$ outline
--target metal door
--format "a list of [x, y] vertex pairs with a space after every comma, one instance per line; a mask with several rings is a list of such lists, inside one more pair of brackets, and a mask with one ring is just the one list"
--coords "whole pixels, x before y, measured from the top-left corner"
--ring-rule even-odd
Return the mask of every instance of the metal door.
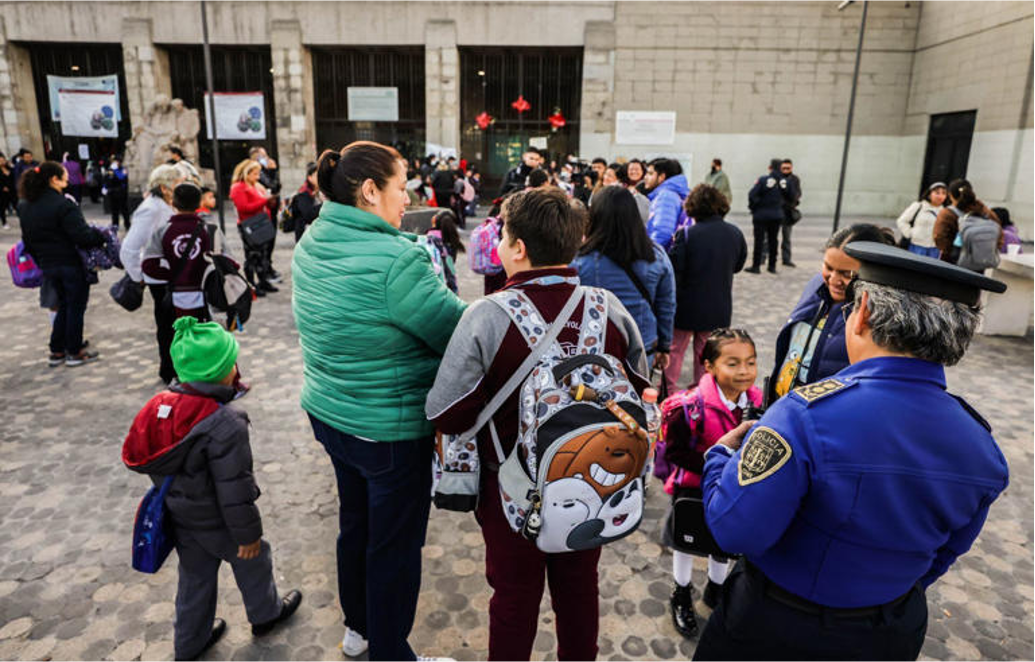
[[921, 190], [921, 194], [931, 183], [940, 181], [949, 184], [953, 179], [966, 177], [970, 149], [976, 120], [976, 110], [968, 111], [931, 115]]

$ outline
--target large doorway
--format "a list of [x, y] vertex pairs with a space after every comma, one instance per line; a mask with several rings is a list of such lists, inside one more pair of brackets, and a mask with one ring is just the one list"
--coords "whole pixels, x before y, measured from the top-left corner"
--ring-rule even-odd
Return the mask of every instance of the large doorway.
[[[132, 136], [123, 64], [122, 47], [118, 44], [96, 44], [35, 42], [22, 44], [29, 52], [44, 149], [44, 155], [34, 155], [37, 161], [45, 159], [61, 161], [63, 153], [68, 152], [72, 159], [78, 159], [78, 145], [87, 144], [91, 159], [107, 161], [111, 155], [120, 155], [126, 142]], [[98, 138], [62, 135], [60, 122], [53, 121], [47, 76], [78, 77], [109, 76], [115, 74], [118, 79], [121, 118], [118, 124], [118, 138]]]
[[[316, 136], [318, 151], [325, 149], [338, 149], [356, 140], [369, 140], [393, 146], [408, 158], [422, 157], [425, 143], [425, 98], [424, 49], [420, 47], [312, 47]], [[398, 121], [349, 121], [348, 91], [350, 87], [393, 87], [397, 89], [398, 103]]]
[[[219, 140], [220, 156], [224, 194], [229, 191], [231, 174], [235, 165], [246, 158], [251, 147], [256, 146], [265, 147], [270, 156], [276, 159], [277, 155], [274, 94], [271, 70], [271, 54], [268, 46], [211, 46], [214, 92], [264, 92], [266, 139], [250, 141], [238, 140]], [[172, 96], [183, 100], [187, 107], [198, 109], [201, 117], [201, 128], [198, 135], [199, 149], [199, 165], [204, 168], [215, 168], [211, 142], [207, 137], [207, 119], [204, 109], [204, 95], [207, 89], [203, 49], [202, 45], [164, 46], [168, 53]]]
[[[478, 165], [489, 192], [497, 187], [508, 170], [519, 163], [522, 151], [531, 144], [545, 144], [551, 158], [560, 162], [566, 154], [578, 154], [579, 118], [581, 113], [582, 47], [534, 48], [496, 48], [466, 47], [460, 49], [461, 75], [461, 153], [468, 161]], [[476, 119], [484, 111], [496, 121], [484, 130], [477, 125]], [[557, 111], [566, 119], [563, 127], [553, 128], [548, 118]], [[521, 95], [531, 106], [523, 114], [511, 106]]]
[[925, 190], [931, 183], [938, 182], [950, 183], [953, 179], [966, 177], [970, 149], [976, 120], [976, 110], [932, 115], [930, 121], [921, 192]]

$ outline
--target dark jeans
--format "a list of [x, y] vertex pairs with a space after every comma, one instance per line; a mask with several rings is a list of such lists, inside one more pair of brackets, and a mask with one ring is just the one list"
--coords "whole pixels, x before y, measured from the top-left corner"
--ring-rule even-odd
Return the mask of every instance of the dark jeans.
[[793, 225], [786, 221], [781, 224], [781, 232], [782, 238], [780, 248], [781, 259], [783, 264], [787, 264], [792, 262], [792, 249], [791, 238]]
[[256, 246], [249, 246], [242, 229], [238, 224], [238, 229], [241, 237], [245, 257], [244, 274], [248, 282], [254, 287], [268, 282], [271, 274], [272, 266], [270, 262], [276, 237], [274, 235], [274, 240], [264, 245]]
[[84, 318], [89, 296], [89, 287], [83, 267], [78, 266], [59, 266], [44, 268], [42, 273], [58, 298], [57, 314], [53, 322], [49, 345], [51, 353], [56, 354], [67, 353], [72, 356], [82, 351]]
[[597, 570], [601, 549], [553, 554], [543, 553], [531, 542], [512, 530], [504, 515], [500, 499], [497, 474], [486, 472], [482, 481], [481, 493], [476, 513], [485, 540], [486, 578], [494, 592], [489, 604], [489, 660], [529, 660], [538, 627], [541, 601], [545, 583], [549, 581], [551, 602], [556, 619], [557, 660], [594, 660], [598, 652], [597, 641], [599, 625], [598, 584]]
[[782, 223], [776, 220], [772, 221], [753, 220], [753, 234], [754, 238], [752, 268], [758, 268], [762, 264], [764, 251], [768, 253], [768, 265], [769, 269], [775, 269], [778, 250], [778, 238]]
[[160, 378], [167, 383], [176, 377], [170, 354], [170, 349], [174, 334], [173, 323], [175, 319], [174, 311], [166, 309], [163, 304], [167, 289], [165, 284], [149, 284], [148, 288], [153, 300], [153, 310], [156, 327], [156, 337], [158, 344], [160, 364], [159, 369]]
[[330, 455], [336, 474], [340, 501], [337, 564], [339, 597], [346, 626], [368, 639], [370, 660], [415, 660], [415, 655], [407, 641], [415, 616], [421, 581], [421, 550], [424, 544], [431, 499], [431, 462], [434, 439], [430, 437], [397, 442], [370, 442], [342, 432], [309, 415], [315, 435]]
[[837, 610], [821, 610], [813, 614], [787, 604], [767, 590], [770, 581], [757, 569], [740, 559], [723, 585], [722, 595], [702, 634], [694, 655], [693, 660], [821, 660], [844, 659], [871, 660], [916, 660], [924, 641], [928, 614], [924, 591], [917, 585], [897, 604], [878, 608], [874, 614], [853, 616], [839, 614]]

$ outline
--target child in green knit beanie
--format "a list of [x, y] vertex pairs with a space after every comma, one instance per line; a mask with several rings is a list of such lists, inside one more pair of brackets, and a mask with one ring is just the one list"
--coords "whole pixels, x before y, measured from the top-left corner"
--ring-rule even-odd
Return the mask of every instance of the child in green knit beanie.
[[213, 646], [226, 631], [226, 621], [216, 618], [218, 572], [223, 561], [232, 566], [253, 636], [264, 636], [295, 613], [303, 596], [296, 589], [280, 596], [275, 582], [270, 544], [263, 537], [262, 519], [255, 501], [261, 495], [254, 478], [247, 413], [227, 405], [235, 398], [236, 363], [239, 349], [237, 339], [215, 322], [202, 323], [190, 316], [175, 320], [171, 356], [178, 378], [166, 390], [154, 395], [137, 415], [123, 445], [123, 461], [130, 470], [149, 476], [156, 487], [172, 476], [165, 499], [178, 559], [179, 581], [174, 629], [174, 655], [179, 660], [194, 659]]

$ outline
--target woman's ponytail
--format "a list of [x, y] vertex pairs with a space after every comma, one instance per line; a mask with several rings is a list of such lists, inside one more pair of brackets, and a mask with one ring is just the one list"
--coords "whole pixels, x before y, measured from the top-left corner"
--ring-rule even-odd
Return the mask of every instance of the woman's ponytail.
[[31, 202], [37, 200], [49, 187], [51, 178], [55, 177], [62, 178], [65, 172], [64, 167], [59, 163], [52, 161], [44, 161], [43, 163], [28, 170], [23, 173], [18, 184], [18, 193], [20, 197]]
[[403, 157], [394, 148], [370, 141], [358, 141], [349, 144], [340, 151], [326, 150], [320, 155], [317, 166], [317, 180], [319, 189], [328, 200], [348, 206], [358, 206], [359, 190], [364, 180], [371, 179], [380, 190], [385, 189], [389, 180], [401, 166], [398, 161]]

